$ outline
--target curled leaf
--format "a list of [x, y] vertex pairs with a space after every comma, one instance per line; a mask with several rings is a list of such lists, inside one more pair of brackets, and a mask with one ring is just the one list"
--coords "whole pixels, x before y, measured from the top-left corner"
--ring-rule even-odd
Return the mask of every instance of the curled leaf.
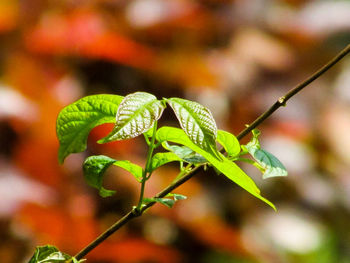
[[103, 197], [107, 197], [113, 195], [115, 191], [105, 189], [102, 185], [103, 183], [103, 179], [106, 169], [112, 165], [120, 167], [129, 172], [140, 182], [142, 178], [142, 171], [143, 173], [142, 167], [131, 162], [127, 160], [116, 160], [104, 155], [99, 155], [97, 156], [91, 156], [86, 159], [83, 165], [84, 178], [89, 185], [99, 190], [99, 194]]
[[103, 179], [105, 172], [109, 166], [110, 166], [117, 161], [107, 156], [101, 155], [97, 156], [91, 156], [86, 159], [83, 165], [83, 169], [85, 181], [91, 186], [99, 190], [99, 194], [103, 197], [107, 197], [112, 195], [116, 192], [114, 191], [105, 189], [102, 185], [103, 183]]

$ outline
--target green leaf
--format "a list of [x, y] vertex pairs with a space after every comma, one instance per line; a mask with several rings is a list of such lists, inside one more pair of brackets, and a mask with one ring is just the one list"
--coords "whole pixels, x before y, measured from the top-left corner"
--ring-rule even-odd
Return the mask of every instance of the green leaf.
[[141, 166], [135, 164], [130, 162], [131, 161], [125, 160], [119, 160], [117, 161], [116, 161], [112, 164], [114, 165], [124, 169], [129, 172], [140, 182], [142, 179], [142, 174], [143, 170]]
[[[47, 245], [45, 246], [38, 246], [35, 251], [34, 254], [30, 260], [29, 263], [64, 263], [68, 260], [73, 258], [69, 255], [59, 251], [57, 248], [51, 245]], [[81, 262], [83, 261], [78, 261]]]
[[233, 134], [226, 131], [220, 130], [218, 130], [217, 137], [217, 141], [223, 146], [229, 157], [233, 157], [237, 156], [240, 152], [241, 149], [240, 144], [238, 140]]
[[199, 147], [192, 142], [181, 129], [170, 127], [162, 127], [157, 131], [156, 138], [160, 142], [168, 141], [184, 145], [190, 148], [194, 151], [202, 155], [207, 161], [228, 178], [253, 195], [266, 203], [275, 209], [274, 205], [269, 201], [260, 195], [260, 191], [255, 184], [253, 180], [240, 169], [237, 165], [221, 155], [222, 161], [220, 161], [210, 152], [208, 152]]
[[188, 163], [196, 164], [207, 163], [207, 160], [202, 156], [186, 146], [170, 145], [166, 142], [166, 141], [162, 143], [162, 146], [166, 149], [173, 152], [176, 155], [183, 160]]
[[152, 138], [153, 134], [153, 124], [145, 133], [144, 131], [144, 135], [148, 137], [148, 138]]
[[182, 161], [182, 159], [180, 158], [175, 154], [171, 152], [168, 152], [164, 153], [156, 153], [152, 158], [151, 165], [151, 169], [152, 171], [165, 164], [170, 162], [177, 161]]
[[117, 161], [107, 156], [101, 155], [98, 156], [91, 156], [86, 159], [83, 165], [84, 178], [89, 185], [99, 190], [99, 194], [103, 197], [107, 197], [112, 195], [116, 192], [114, 191], [105, 189], [102, 185], [103, 184], [103, 180], [104, 174], [107, 168], [116, 162]]
[[121, 103], [118, 109], [116, 117], [116, 124], [113, 130], [109, 135], [102, 139], [97, 142], [104, 143], [113, 141], [133, 138], [149, 130], [153, 126], [154, 122], [160, 118], [164, 109], [164, 105], [153, 95], [145, 92], [136, 92], [125, 97]]
[[60, 163], [63, 163], [64, 160], [69, 154], [81, 152], [86, 149], [87, 139], [90, 132], [96, 126], [106, 123], [114, 123], [118, 107], [123, 98], [123, 97], [116, 95], [106, 95], [103, 94], [99, 95], [93, 95], [85, 97], [67, 106], [59, 113], [56, 124], [56, 131], [59, 142], [60, 143], [58, 157]]
[[277, 157], [270, 153], [265, 150], [261, 149], [260, 143], [258, 139], [260, 132], [255, 129], [251, 132], [253, 132], [253, 136], [252, 140], [246, 145], [242, 147], [247, 150], [257, 163], [258, 165], [257, 167], [262, 171], [263, 175], [263, 179], [271, 178], [272, 177], [286, 176], [289, 174], [283, 164], [279, 161]]
[[144, 198], [143, 201], [144, 205], [145, 204], [153, 202], [157, 202], [166, 206], [169, 208], [172, 208], [175, 203], [175, 200], [167, 198]]
[[171, 98], [166, 100], [173, 110], [176, 116], [179, 121], [181, 127], [190, 139], [194, 144], [208, 152], [210, 152], [220, 160], [221, 157], [216, 148], [216, 143], [217, 129], [215, 121], [209, 109], [196, 102], [178, 98]]

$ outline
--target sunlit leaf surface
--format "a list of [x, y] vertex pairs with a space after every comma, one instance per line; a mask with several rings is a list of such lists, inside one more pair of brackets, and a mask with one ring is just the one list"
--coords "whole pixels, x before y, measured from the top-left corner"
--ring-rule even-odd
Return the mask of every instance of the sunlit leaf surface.
[[[72, 259], [72, 263], [78, 263], [78, 262], [77, 260], [66, 254], [60, 251], [55, 247], [51, 245], [48, 245], [44, 246], [38, 246], [36, 249], [34, 254], [30, 260], [29, 263], [64, 263], [68, 261], [66, 260]], [[79, 261], [80, 262], [82, 262], [83, 261]]]
[[114, 123], [118, 107], [123, 98], [123, 97], [116, 95], [106, 95], [94, 95], [85, 97], [66, 107], [59, 113], [56, 124], [56, 131], [60, 144], [58, 157], [61, 164], [69, 154], [81, 152], [86, 149], [87, 139], [92, 128], [105, 123]]
[[171, 107], [174, 111], [179, 122], [182, 128], [194, 144], [205, 150], [213, 153], [216, 157], [220, 158], [220, 155], [217, 153], [215, 140], [217, 135], [217, 129], [215, 121], [211, 113], [207, 108], [196, 102], [178, 98], [171, 98], [166, 101]]
[[161, 102], [157, 100], [155, 96], [151, 94], [143, 92], [136, 92], [125, 97], [119, 106], [116, 118], [116, 125], [111, 133], [106, 137], [100, 140], [99, 143], [104, 143], [113, 141], [133, 138], [149, 130], [153, 125], [155, 121], [159, 119], [164, 109], [164, 107]]
[[234, 135], [226, 131], [220, 130], [218, 130], [217, 137], [217, 141], [223, 146], [225, 150], [228, 154], [228, 156], [233, 157], [238, 155], [240, 151], [241, 148], [238, 140]]
[[260, 195], [260, 191], [251, 178], [247, 175], [234, 163], [226, 158], [222, 155], [222, 161], [218, 160], [213, 154], [204, 150], [196, 145], [188, 138], [183, 130], [177, 128], [169, 127], [162, 127], [156, 132], [157, 140], [161, 141], [167, 141], [184, 145], [190, 148], [194, 151], [200, 154], [209, 161], [208, 162], [228, 178], [253, 195], [268, 204], [275, 209], [274, 205], [269, 201], [265, 198]]

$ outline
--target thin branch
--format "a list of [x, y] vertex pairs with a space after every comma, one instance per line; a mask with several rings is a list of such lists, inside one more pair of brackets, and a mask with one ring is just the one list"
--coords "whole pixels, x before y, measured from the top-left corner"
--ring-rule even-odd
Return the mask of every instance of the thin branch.
[[[151, 202], [146, 205], [142, 206], [141, 210], [139, 210], [135, 207], [130, 211], [123, 217], [115, 223], [98, 237], [92, 242], [78, 253], [74, 257], [78, 260], [82, 259], [85, 256], [92, 250], [96, 247], [111, 235], [118, 230], [127, 223], [134, 218], [141, 216], [147, 209], [153, 206], [157, 202]], [[199, 165], [192, 169], [185, 175], [178, 180], [171, 184], [160, 192], [153, 197], [155, 198], [160, 198], [164, 197], [172, 191], [193, 177], [199, 170], [203, 165]]]
[[299, 92], [311, 83], [322, 75], [332, 67], [350, 52], [350, 43], [335, 57], [316, 72], [304, 81], [297, 85], [289, 91], [283, 96], [278, 99], [269, 109], [257, 118], [257, 119], [247, 126], [247, 128], [242, 131], [237, 137], [239, 140], [243, 138], [255, 128], [258, 126], [270, 116], [278, 109], [282, 106], [285, 106], [288, 100]]
[[[252, 130], [258, 126], [280, 107], [285, 105], [288, 100], [304, 88], [323, 74], [338, 62], [350, 52], [350, 45], [349, 45], [344, 49], [334, 58], [319, 70], [303, 82], [299, 84], [288, 92], [274, 103], [268, 110], [261, 115], [236, 137], [240, 140], [248, 134]], [[134, 218], [141, 216], [147, 209], [153, 206], [156, 202], [151, 202], [146, 205], [142, 206], [141, 210], [137, 210], [135, 207], [123, 217], [119, 220], [103, 233], [77, 254], [75, 256], [76, 260], [80, 260], [101, 243], [124, 225]], [[204, 165], [199, 165], [194, 168], [178, 180], [171, 184], [163, 190], [153, 197], [160, 198], [164, 197], [172, 191], [193, 177]]]

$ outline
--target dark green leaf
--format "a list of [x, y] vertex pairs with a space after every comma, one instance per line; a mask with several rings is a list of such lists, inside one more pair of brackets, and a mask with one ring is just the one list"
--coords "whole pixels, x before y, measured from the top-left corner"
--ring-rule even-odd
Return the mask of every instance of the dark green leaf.
[[222, 161], [220, 161], [210, 152], [208, 152], [199, 147], [192, 142], [181, 129], [170, 127], [161, 127], [157, 132], [156, 137], [159, 142], [169, 141], [180, 144], [184, 145], [190, 148], [194, 151], [202, 155], [207, 161], [228, 178], [256, 197], [265, 202], [275, 209], [274, 205], [269, 201], [260, 195], [260, 191], [255, 184], [253, 180], [240, 169], [237, 165], [226, 158], [222, 155], [221, 157]]
[[165, 164], [170, 162], [177, 161], [182, 161], [182, 159], [180, 158], [175, 154], [171, 152], [167, 152], [165, 153], [157, 153], [152, 157], [151, 166], [152, 171]]
[[111, 133], [107, 136], [99, 141], [99, 143], [104, 143], [113, 141], [133, 138], [149, 130], [153, 126], [154, 122], [160, 118], [164, 109], [164, 105], [153, 95], [145, 92], [136, 92], [125, 97], [121, 103], [118, 109], [116, 119], [116, 125]]
[[104, 174], [107, 168], [116, 162], [117, 161], [109, 157], [102, 155], [98, 155], [100, 156], [91, 156], [86, 159], [83, 165], [84, 178], [89, 185], [99, 190], [99, 194], [103, 197], [107, 197], [112, 195], [116, 192], [114, 191], [105, 189], [102, 185], [103, 184], [103, 180]]
[[217, 129], [215, 121], [211, 113], [207, 108], [196, 102], [178, 98], [171, 98], [167, 99], [167, 103], [171, 106], [182, 128], [190, 139], [194, 144], [208, 152], [210, 152], [219, 159], [222, 159], [216, 148], [216, 143]]
[[92, 128], [105, 123], [114, 123], [118, 107], [123, 98], [123, 97], [115, 95], [103, 95], [94, 95], [85, 97], [67, 106], [59, 113], [56, 124], [56, 131], [59, 142], [60, 143], [58, 157], [60, 163], [63, 163], [64, 160], [69, 154], [81, 152], [85, 150], [88, 136]]
[[59, 251], [56, 247], [49, 245], [45, 245], [47, 246], [38, 246], [35, 251], [34, 254], [28, 263], [64, 263], [68, 261], [69, 259], [73, 259], [72, 257], [64, 253]]
[[140, 182], [142, 178], [142, 174], [143, 170], [140, 166], [133, 163], [127, 160], [116, 160], [104, 155], [97, 156], [91, 156], [86, 159], [83, 165], [84, 176], [87, 183], [91, 186], [98, 189], [101, 196], [106, 197], [113, 195], [116, 191], [108, 190], [102, 187], [104, 174], [107, 168], [113, 165], [120, 167], [129, 172]]
[[232, 134], [228, 132], [222, 130], [218, 130], [217, 137], [218, 142], [223, 146], [229, 157], [233, 157], [237, 156], [240, 152], [241, 146], [240, 148], [240, 144], [237, 138]]

